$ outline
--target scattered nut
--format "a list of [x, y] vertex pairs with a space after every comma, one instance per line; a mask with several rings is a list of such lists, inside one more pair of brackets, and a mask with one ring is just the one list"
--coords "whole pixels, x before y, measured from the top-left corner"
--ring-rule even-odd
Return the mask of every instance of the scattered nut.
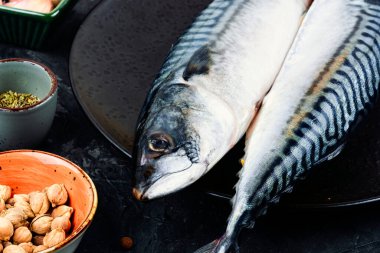
[[53, 218], [50, 216], [45, 214], [37, 216], [33, 219], [30, 225], [30, 229], [34, 232], [41, 235], [45, 234], [51, 230], [51, 225]]
[[35, 253], [43, 251], [47, 249], [48, 249], [48, 247], [43, 245], [38, 245], [40, 246], [35, 247], [33, 251], [33, 253]]
[[11, 187], [6, 185], [0, 185], [0, 197], [5, 201], [7, 201], [11, 196]]
[[47, 188], [47, 196], [49, 200], [52, 204], [52, 207], [65, 204], [68, 198], [68, 194], [63, 184], [54, 184]]
[[17, 202], [21, 202], [24, 201], [29, 203], [29, 196], [26, 194], [14, 194], [13, 198], [15, 203]]
[[35, 246], [30, 242], [26, 242], [28, 243], [20, 243], [18, 246], [22, 248], [28, 253], [33, 253], [33, 251], [36, 246]]
[[1, 212], [6, 209], [6, 205], [4, 200], [1, 198], [0, 199], [0, 212]]
[[2, 214], [1, 212], [1, 216], [9, 220], [13, 225], [16, 228], [27, 225], [27, 219], [28, 217], [21, 208], [16, 207], [12, 207], [12, 208], [5, 210]]
[[66, 234], [64, 230], [59, 228], [55, 229], [53, 229], [53, 230], [46, 234], [43, 240], [43, 245], [48, 246], [46, 247], [51, 247], [61, 242], [66, 238]]
[[35, 216], [35, 215], [32, 210], [30, 204], [26, 201], [20, 201], [22, 200], [18, 201], [16, 199], [15, 205], [14, 203], [14, 207], [18, 207], [22, 209], [26, 215], [30, 218], [34, 218]]
[[3, 251], [3, 253], [26, 253], [26, 251], [21, 247], [17, 245], [12, 245], [5, 247]]
[[31, 208], [35, 215], [44, 214], [46, 214], [48, 211], [50, 207], [50, 205], [49, 201], [45, 192], [33, 192], [29, 194], [29, 201]]
[[43, 240], [44, 236], [40, 235], [36, 235], [38, 236], [34, 236], [32, 239], [32, 243], [37, 246], [42, 245], [43, 245]]
[[0, 217], [0, 240], [5, 241], [9, 241], [10, 237], [13, 235], [14, 231], [14, 229], [12, 223], [7, 219], [3, 217]]
[[66, 232], [68, 232], [69, 231], [71, 227], [71, 223], [69, 218], [66, 216], [61, 216], [63, 217], [58, 217], [54, 218], [51, 224], [51, 228], [52, 230], [57, 228], [61, 228], [62, 229]]
[[133, 242], [132, 238], [127, 236], [124, 236], [120, 238], [120, 243], [122, 248], [126, 250], [130, 250], [133, 246]]
[[13, 239], [13, 243], [15, 244], [26, 243], [31, 242], [32, 238], [32, 234], [30, 230], [26, 227], [18, 227], [14, 232]]
[[3, 247], [4, 248], [5, 248], [11, 245], [12, 245], [14, 244], [8, 241], [5, 241], [2, 243]]
[[55, 208], [54, 208], [51, 214], [52, 217], [54, 218], [64, 216], [70, 217], [73, 212], [73, 208], [66, 205], [61, 205]]
[[13, 198], [9, 198], [6, 202], [6, 204], [10, 204], [8, 205], [13, 206], [15, 202], [15, 199]]

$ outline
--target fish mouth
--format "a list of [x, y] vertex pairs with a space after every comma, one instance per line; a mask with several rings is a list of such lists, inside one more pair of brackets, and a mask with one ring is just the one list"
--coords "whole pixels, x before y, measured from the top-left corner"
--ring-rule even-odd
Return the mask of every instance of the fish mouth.
[[[137, 185], [132, 189], [132, 193], [135, 198], [140, 201], [145, 201], [165, 196], [180, 190], [186, 187], [194, 182], [204, 175], [207, 171], [207, 166], [203, 163], [194, 163], [186, 169], [159, 176], [155, 180], [148, 183], [141, 183]], [[178, 174], [182, 174], [179, 177]]]
[[133, 187], [132, 192], [133, 195], [137, 200], [142, 201], [147, 200], [143, 198], [145, 197], [144, 196], [142, 191], [135, 187]]
[[143, 186], [139, 186], [133, 187], [132, 192], [133, 195], [137, 200], [142, 201], [147, 201], [152, 199], [161, 197], [169, 194], [179, 190], [185, 187], [186, 187], [186, 185], [180, 188], [177, 187], [175, 190], [169, 191], [160, 191], [160, 193], [155, 193], [156, 183], [161, 181], [160, 179], [167, 177], [170, 177], [173, 173], [165, 176], [163, 176], [157, 179], [149, 184], [144, 184]]

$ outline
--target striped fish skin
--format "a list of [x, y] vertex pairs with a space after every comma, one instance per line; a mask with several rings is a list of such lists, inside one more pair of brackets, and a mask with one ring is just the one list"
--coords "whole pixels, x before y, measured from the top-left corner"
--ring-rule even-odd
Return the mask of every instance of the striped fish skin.
[[244, 134], [256, 112], [256, 108], [270, 88], [281, 66], [299, 27], [303, 13], [308, 6], [309, 0], [215, 0], [201, 14], [173, 48], [165, 62], [146, 99], [137, 128], [136, 159], [136, 185], [133, 192], [137, 199], [153, 199], [180, 190], [204, 175]]
[[258, 114], [247, 133], [245, 160], [236, 189], [236, 194], [232, 201], [233, 205], [225, 234], [218, 241], [214, 241], [196, 252], [227, 252], [236, 239], [242, 227], [252, 227], [256, 218], [265, 213], [268, 206], [277, 202], [282, 193], [291, 191], [295, 181], [302, 179], [309, 170], [320, 161], [336, 155], [347, 136], [373, 105], [378, 97], [380, 77], [380, 3], [375, 1], [353, 0], [315, 0], [308, 11], [281, 70], [270, 92], [265, 98]]

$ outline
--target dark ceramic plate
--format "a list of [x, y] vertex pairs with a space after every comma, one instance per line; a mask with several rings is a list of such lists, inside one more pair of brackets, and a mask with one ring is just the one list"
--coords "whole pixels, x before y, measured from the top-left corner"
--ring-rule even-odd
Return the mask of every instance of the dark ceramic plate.
[[[211, 0], [174, 0], [156, 1], [140, 0], [136, 1], [116, 0], [108, 0], [101, 3], [89, 16], [81, 27], [73, 43], [70, 59], [70, 74], [74, 91], [85, 112], [98, 129], [114, 144], [130, 157], [133, 143], [135, 124], [146, 94], [168, 51], [177, 38], [193, 20], [194, 16], [207, 6]], [[303, 207], [334, 207], [361, 204], [379, 200], [380, 192], [380, 135], [376, 129], [380, 129], [380, 122], [376, 117], [380, 112], [378, 105], [366, 121], [361, 125], [350, 139], [343, 153], [334, 160], [316, 167], [306, 180], [297, 185], [293, 194], [284, 197], [282, 202], [287, 205]], [[236, 173], [239, 169], [238, 159], [242, 156], [242, 144], [235, 148], [203, 179], [198, 183], [214, 194], [229, 198], [233, 193], [232, 188], [236, 181]]]
[[113, 143], [130, 157], [134, 136], [134, 130], [138, 115], [146, 94], [156, 74], [159, 70], [172, 44], [193, 20], [194, 16], [207, 6], [211, 0], [172, 0], [158, 1], [138, 0], [134, 1], [128, 0], [108, 0], [102, 2], [89, 16], [80, 28], [73, 43], [70, 59], [70, 74], [74, 91], [81, 105], [91, 120], [102, 133]]

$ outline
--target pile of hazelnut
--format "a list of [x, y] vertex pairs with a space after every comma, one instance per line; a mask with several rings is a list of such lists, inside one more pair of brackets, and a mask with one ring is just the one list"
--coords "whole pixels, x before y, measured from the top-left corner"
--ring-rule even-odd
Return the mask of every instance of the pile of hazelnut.
[[0, 253], [31, 253], [40, 252], [54, 246], [64, 240], [71, 227], [70, 217], [73, 212], [73, 208], [65, 204], [68, 199], [68, 194], [63, 184], [54, 184], [41, 191], [35, 191], [28, 194], [14, 194], [11, 199], [11, 187], [4, 185], [0, 185]]

